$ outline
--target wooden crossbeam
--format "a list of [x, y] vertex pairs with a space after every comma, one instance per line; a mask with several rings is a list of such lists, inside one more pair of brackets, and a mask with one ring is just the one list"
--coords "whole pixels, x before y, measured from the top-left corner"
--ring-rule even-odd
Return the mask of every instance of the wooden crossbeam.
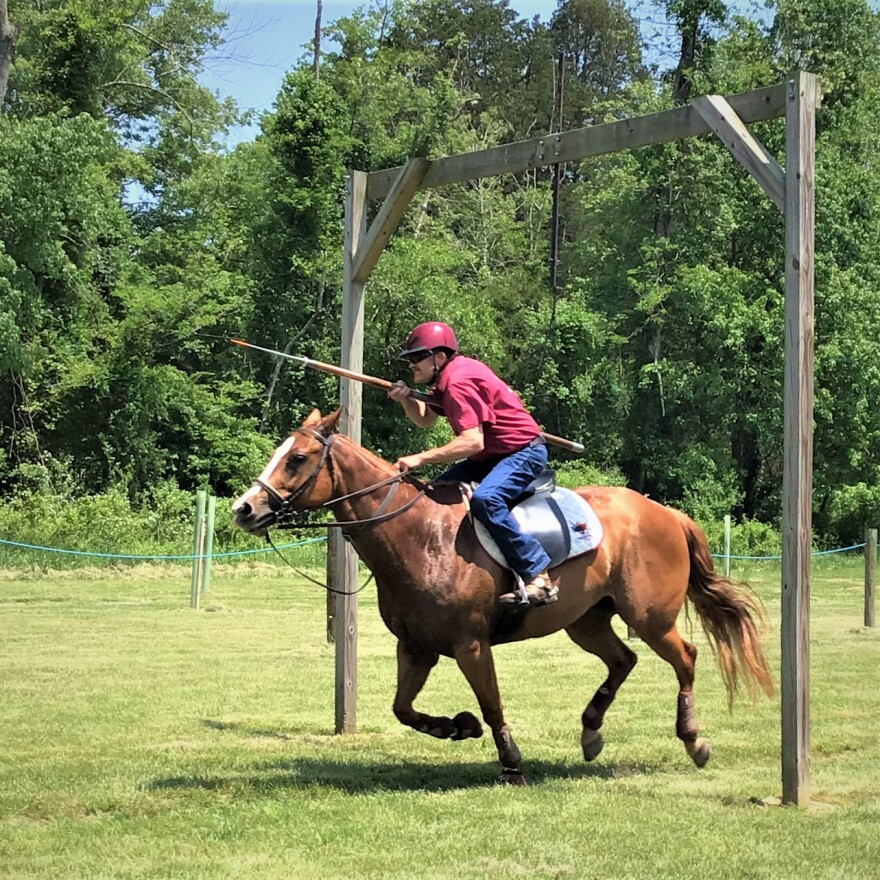
[[[525, 141], [433, 160], [418, 189], [426, 189], [479, 178], [565, 162], [577, 161], [584, 158], [710, 133], [712, 129], [694, 108], [688, 105], [666, 111], [546, 136]], [[784, 83], [728, 97], [727, 101], [742, 121], [747, 124], [780, 117], [785, 114], [786, 92]], [[386, 197], [405, 166], [394, 167], [368, 174], [367, 198], [371, 200]]]
[[371, 225], [358, 249], [353, 261], [353, 278], [356, 283], [366, 283], [381, 254], [400, 222], [405, 212], [431, 164], [426, 158], [415, 158], [410, 160], [401, 169], [378, 214]]
[[785, 173], [782, 168], [750, 131], [725, 98], [718, 95], [705, 95], [693, 99], [691, 103], [703, 119], [711, 128], [734, 157], [758, 183], [780, 212], [785, 213]]

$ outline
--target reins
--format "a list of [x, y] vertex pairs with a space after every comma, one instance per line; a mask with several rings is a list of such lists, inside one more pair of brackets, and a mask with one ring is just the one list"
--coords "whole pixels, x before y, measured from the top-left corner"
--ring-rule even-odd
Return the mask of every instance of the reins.
[[272, 549], [284, 563], [302, 577], [314, 584], [321, 587], [330, 593], [338, 595], [356, 595], [366, 588], [374, 578], [372, 571], [366, 582], [354, 591], [337, 590], [313, 578], [309, 575], [292, 564], [280, 551], [271, 539], [268, 529], [266, 535], [266, 540]]
[[[355, 528], [379, 524], [391, 520], [412, 508], [426, 493], [426, 486], [410, 476], [408, 480], [419, 485], [418, 493], [402, 506], [390, 512], [384, 512], [396, 493], [402, 481], [409, 476], [406, 471], [395, 474], [376, 483], [326, 502], [321, 507], [330, 508], [342, 502], [369, 494], [390, 484], [390, 490], [380, 504], [375, 515], [367, 519], [350, 522], [298, 523], [290, 522], [296, 511], [291, 503], [306, 491], [315, 481], [323, 468], [327, 466], [333, 481], [333, 457], [329, 454], [333, 439], [306, 427], [302, 431], [321, 443], [323, 448], [320, 459], [309, 477], [293, 491], [283, 495], [267, 482], [257, 478], [253, 482], [266, 492], [269, 506], [275, 517], [274, 525], [278, 530], [320, 528]], [[290, 563], [272, 541], [267, 528], [266, 541], [284, 563], [302, 577], [329, 592], [339, 595], [354, 595], [364, 590], [374, 578], [373, 572], [363, 585], [354, 591], [340, 591], [316, 580]]]

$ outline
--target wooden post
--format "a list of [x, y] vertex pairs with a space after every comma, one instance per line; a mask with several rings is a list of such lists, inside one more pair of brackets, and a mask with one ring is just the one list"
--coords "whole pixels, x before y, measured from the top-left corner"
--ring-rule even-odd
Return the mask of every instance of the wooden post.
[[877, 542], [878, 530], [869, 528], [866, 532], [864, 553], [865, 569], [864, 626], [869, 627], [875, 627], [875, 590], [876, 582], [875, 575], [877, 552]]
[[728, 578], [730, 577], [730, 559], [731, 537], [731, 517], [729, 514], [724, 516], [724, 576]]
[[212, 573], [212, 561], [216, 500], [215, 495], [209, 495], [207, 499], [207, 506], [205, 522], [205, 535], [203, 543], [204, 551], [204, 556], [202, 574], [202, 593], [207, 593], [210, 589]]
[[809, 624], [811, 528], [814, 313], [813, 267], [814, 247], [814, 191], [815, 113], [818, 97], [818, 84], [816, 76], [797, 70], [788, 81], [786, 112], [786, 203], [784, 378], [784, 431], [782, 545], [781, 706], [783, 803], [807, 805], [810, 797]]
[[196, 510], [193, 543], [193, 553], [191, 581], [191, 609], [199, 609], [199, 599], [202, 567], [206, 500], [206, 490], [201, 489], [196, 492]]
[[[330, 580], [330, 587], [345, 593], [336, 597], [335, 634], [336, 661], [335, 684], [335, 733], [352, 733], [356, 731], [357, 679], [357, 596], [353, 595], [357, 587], [357, 554], [348, 542], [337, 546], [333, 576]], [[354, 279], [354, 260], [365, 232], [366, 210], [366, 173], [350, 170], [346, 186], [341, 365], [346, 369], [361, 372], [363, 368], [363, 283]], [[340, 431], [358, 442], [361, 438], [361, 408], [362, 386], [357, 382], [341, 379], [340, 399], [343, 410]]]

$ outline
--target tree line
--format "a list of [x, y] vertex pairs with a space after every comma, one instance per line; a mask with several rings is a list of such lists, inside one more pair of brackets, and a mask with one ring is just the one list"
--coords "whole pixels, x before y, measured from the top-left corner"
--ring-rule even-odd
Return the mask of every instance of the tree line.
[[[304, 46], [252, 141], [225, 148], [242, 110], [198, 82], [207, 57], [223, 50], [224, 13], [207, 0], [0, 0], [0, 491], [8, 499], [49, 492], [70, 497], [115, 491], [146, 507], [163, 491], [209, 485], [218, 495], [234, 494], [260, 470], [270, 448], [314, 406], [329, 410], [338, 399], [335, 379], [230, 347], [229, 336], [331, 362], [339, 357], [345, 170], [394, 167], [414, 156], [438, 157], [665, 109], [705, 93], [729, 94], [779, 82], [795, 67], [820, 75], [824, 97], [817, 130], [815, 524], [825, 542], [856, 540], [865, 524], [880, 519], [880, 166], [880, 18], [867, 0], [775, 0], [764, 15], [714, 0], [561, 0], [549, 22], [523, 20], [504, 0], [380, 0], [323, 27], [323, 52]], [[487, 361], [518, 390], [547, 430], [585, 443], [584, 478], [618, 480], [705, 520], [725, 515], [778, 525], [782, 502], [783, 219], [719, 142], [709, 137], [584, 160], [561, 169], [557, 286], [549, 288], [551, 171], [542, 169], [419, 193], [367, 286], [365, 372], [406, 378], [395, 354], [409, 327], [435, 317], [454, 325], [464, 350]], [[364, 443], [389, 459], [429, 443], [379, 392], [364, 392]], [[756, 126], [757, 137], [784, 163], [784, 122]], [[554, 99], [559, 57], [564, 71], [564, 99], [558, 119]], [[645, 20], [663, 22], [662, 32], [646, 31]]]

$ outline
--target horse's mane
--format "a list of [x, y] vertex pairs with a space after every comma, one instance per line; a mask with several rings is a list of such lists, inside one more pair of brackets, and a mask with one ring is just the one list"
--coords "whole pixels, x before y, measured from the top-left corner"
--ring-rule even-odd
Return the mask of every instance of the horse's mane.
[[[402, 478], [402, 483], [417, 489], [424, 488], [429, 499], [441, 505], [449, 505], [462, 503], [462, 493], [457, 483], [444, 483], [436, 484], [426, 483], [413, 476], [408, 475]], [[379, 470], [383, 477], [389, 477], [399, 473], [395, 466], [380, 456], [343, 434], [337, 433], [333, 435], [337, 442], [341, 438], [365, 460]]]
[[334, 443], [342, 439], [371, 464], [381, 471], [383, 476], [391, 476], [398, 472], [396, 467], [389, 462], [344, 434], [338, 433], [334, 433]]

